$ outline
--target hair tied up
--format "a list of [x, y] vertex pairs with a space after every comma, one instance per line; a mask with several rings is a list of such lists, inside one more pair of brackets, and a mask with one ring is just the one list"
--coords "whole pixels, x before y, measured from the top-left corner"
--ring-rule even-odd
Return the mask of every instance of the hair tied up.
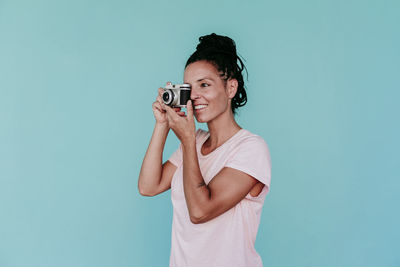
[[220, 36], [214, 33], [205, 36], [201, 36], [199, 39], [199, 43], [196, 48], [196, 50], [200, 52], [201, 51], [210, 49], [211, 50], [219, 51], [223, 51], [223, 53], [229, 53], [233, 55], [236, 55], [236, 47], [235, 43], [231, 38], [224, 36]]
[[196, 48], [196, 50], [189, 58], [185, 66], [185, 67], [194, 62], [204, 60], [210, 62], [221, 72], [221, 78], [225, 80], [232, 78], [238, 80], [238, 86], [237, 91], [231, 102], [231, 107], [234, 114], [237, 107], [241, 107], [247, 103], [247, 95], [245, 89], [242, 72], [243, 70], [247, 70], [241, 58], [237, 55], [235, 42], [230, 38], [226, 36], [223, 36], [212, 33], [212, 34], [199, 37], [199, 43]]

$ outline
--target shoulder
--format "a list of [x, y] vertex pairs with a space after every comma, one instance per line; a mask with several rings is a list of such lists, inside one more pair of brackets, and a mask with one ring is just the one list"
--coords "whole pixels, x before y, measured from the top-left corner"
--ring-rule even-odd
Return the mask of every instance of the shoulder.
[[242, 129], [240, 134], [235, 142], [236, 146], [241, 147], [256, 147], [268, 150], [268, 146], [265, 140], [260, 136], [249, 131], [245, 129]]
[[230, 152], [229, 159], [226, 164], [226, 167], [228, 167], [236, 169], [246, 173], [264, 184], [269, 186], [271, 174], [271, 161], [270, 154], [267, 143], [265, 141], [261, 136], [252, 133], [246, 130], [242, 129], [232, 145], [232, 148]]
[[261, 136], [254, 134], [247, 130], [242, 129], [238, 136], [231, 145], [231, 159], [235, 161], [248, 162], [261, 162], [265, 163], [270, 161], [270, 153], [269, 148], [265, 140]]

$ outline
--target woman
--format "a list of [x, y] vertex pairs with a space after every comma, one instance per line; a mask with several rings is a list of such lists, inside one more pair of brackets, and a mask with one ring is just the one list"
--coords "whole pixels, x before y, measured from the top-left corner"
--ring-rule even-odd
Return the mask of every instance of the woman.
[[[247, 266], [262, 266], [262, 261], [254, 246], [264, 200], [269, 190], [270, 178], [270, 159], [268, 147], [262, 138], [240, 127], [236, 122], [234, 116], [236, 108], [245, 104], [247, 100], [242, 73], [244, 67], [243, 63], [237, 55], [234, 41], [228, 37], [211, 34], [199, 38], [200, 42], [196, 50], [187, 61], [184, 73], [184, 82], [191, 85], [191, 99], [187, 103], [187, 115], [178, 108], [173, 109], [163, 104], [161, 97], [162, 89], [153, 105], [153, 110], [156, 122], [153, 134], [141, 168], [138, 185], [140, 193], [145, 196], [154, 196], [171, 188], [171, 195], [173, 206], [173, 215], [170, 266], [208, 267], [213, 266]], [[181, 142], [179, 149], [162, 165], [162, 154], [167, 135], [171, 128]], [[200, 122], [207, 122], [208, 132], [200, 129], [196, 131], [194, 117]]]

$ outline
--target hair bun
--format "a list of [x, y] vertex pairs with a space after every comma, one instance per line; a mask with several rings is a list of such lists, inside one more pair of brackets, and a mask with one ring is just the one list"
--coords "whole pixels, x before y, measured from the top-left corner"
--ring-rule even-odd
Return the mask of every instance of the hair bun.
[[200, 43], [197, 45], [196, 50], [199, 52], [206, 51], [204, 50], [209, 50], [217, 52], [228, 53], [234, 56], [236, 56], [236, 46], [234, 41], [230, 38], [226, 36], [223, 36], [213, 33], [209, 35], [201, 36], [199, 39]]
[[186, 63], [185, 68], [190, 64], [199, 61], [206, 61], [213, 64], [219, 73], [220, 76], [226, 85], [227, 80], [232, 78], [237, 80], [238, 84], [236, 93], [231, 102], [231, 108], [234, 115], [236, 108], [243, 106], [247, 103], [247, 97], [242, 72], [243, 70], [247, 70], [243, 63], [242, 59], [237, 54], [235, 42], [230, 38], [226, 36], [223, 36], [213, 33], [208, 35], [202, 36], [199, 39], [199, 43], [196, 48], [196, 50], [189, 58]]

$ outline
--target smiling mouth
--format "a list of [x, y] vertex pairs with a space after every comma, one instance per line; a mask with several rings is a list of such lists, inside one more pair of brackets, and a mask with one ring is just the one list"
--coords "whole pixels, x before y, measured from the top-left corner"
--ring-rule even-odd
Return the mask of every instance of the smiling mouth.
[[196, 105], [195, 108], [195, 110], [199, 110], [203, 109], [207, 107], [207, 105]]

